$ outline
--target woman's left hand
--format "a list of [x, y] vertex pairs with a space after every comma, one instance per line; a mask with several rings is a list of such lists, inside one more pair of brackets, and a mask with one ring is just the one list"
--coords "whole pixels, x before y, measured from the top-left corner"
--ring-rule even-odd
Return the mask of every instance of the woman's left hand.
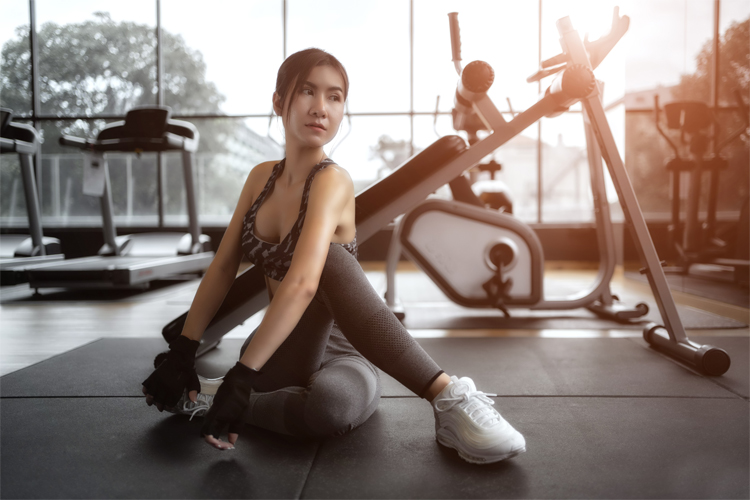
[[[204, 418], [204, 423], [201, 429], [201, 435], [207, 443], [221, 450], [233, 449], [244, 424], [244, 414], [248, 406], [254, 380], [261, 373], [238, 362], [227, 374], [217, 392], [212, 405]], [[228, 432], [228, 442], [221, 441], [221, 436], [226, 428]]]

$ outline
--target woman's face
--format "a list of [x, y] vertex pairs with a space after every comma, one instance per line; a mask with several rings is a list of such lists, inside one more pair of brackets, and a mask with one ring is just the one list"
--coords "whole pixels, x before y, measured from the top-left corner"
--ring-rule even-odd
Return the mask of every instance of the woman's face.
[[314, 67], [291, 104], [291, 108], [287, 114], [291, 95], [287, 96], [282, 110], [278, 94], [274, 93], [274, 110], [281, 116], [285, 131], [287, 145], [297, 145], [303, 147], [322, 147], [334, 138], [342, 121], [344, 112], [344, 81], [339, 72], [329, 65]]

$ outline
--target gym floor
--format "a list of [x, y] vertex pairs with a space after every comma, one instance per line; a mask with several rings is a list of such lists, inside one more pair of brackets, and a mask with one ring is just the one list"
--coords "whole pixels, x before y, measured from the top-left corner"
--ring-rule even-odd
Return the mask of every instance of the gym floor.
[[[164, 348], [160, 329], [189, 307], [199, 281], [162, 283], [145, 292], [68, 292], [48, 289], [35, 299], [27, 286], [0, 290], [1, 485], [3, 498], [224, 498], [228, 497], [333, 498], [744, 498], [750, 497], [749, 308], [681, 291], [672, 292], [691, 339], [726, 349], [732, 358], [731, 370], [721, 377], [705, 377], [649, 348], [641, 338], [641, 328], [600, 320], [584, 309], [550, 314], [511, 310], [513, 318], [504, 322], [496, 315], [465, 310], [449, 303], [433, 283], [407, 262], [400, 265], [398, 276], [399, 293], [407, 311], [406, 327], [448, 373], [475, 378], [479, 390], [495, 394], [496, 407], [527, 438], [528, 452], [505, 462], [482, 466], [469, 465], [435, 442], [431, 407], [384, 374], [382, 404], [370, 420], [344, 437], [315, 441], [296, 440], [249, 427], [233, 452], [222, 453], [205, 446], [198, 437], [199, 419], [162, 414], [144, 404], [138, 383], [148, 374], [153, 356]], [[199, 371], [216, 377], [232, 365], [242, 341], [260, 322], [262, 311], [229, 334], [216, 350], [199, 360]], [[576, 292], [594, 280], [596, 268], [566, 263], [548, 263], [545, 277], [551, 289]], [[658, 319], [649, 287], [619, 270], [611, 289], [626, 302], [647, 302]], [[382, 263], [361, 263], [373, 285], [382, 295], [386, 284]], [[452, 328], [437, 328], [435, 317]]]

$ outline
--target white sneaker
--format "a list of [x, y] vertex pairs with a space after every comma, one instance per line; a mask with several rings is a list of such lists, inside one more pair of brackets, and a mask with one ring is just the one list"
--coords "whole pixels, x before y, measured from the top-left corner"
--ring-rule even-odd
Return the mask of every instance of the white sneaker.
[[190, 421], [195, 415], [203, 416], [210, 408], [219, 386], [220, 386], [224, 378], [210, 379], [198, 375], [201, 387], [201, 391], [197, 395], [197, 401], [193, 402], [190, 400], [186, 390], [171, 412], [178, 414], [190, 415]]
[[498, 396], [494, 394], [487, 394], [477, 390], [472, 378], [451, 376], [451, 382], [432, 401], [435, 416], [436, 438], [440, 444], [457, 450], [460, 457], [469, 462], [478, 464], [491, 463], [510, 458], [526, 451], [524, 437], [515, 429], [493, 408], [494, 401], [487, 396]]

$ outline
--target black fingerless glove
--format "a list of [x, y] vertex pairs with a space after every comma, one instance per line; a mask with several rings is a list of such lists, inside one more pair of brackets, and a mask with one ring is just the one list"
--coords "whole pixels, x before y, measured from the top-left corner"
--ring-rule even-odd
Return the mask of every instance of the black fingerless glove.
[[181, 335], [169, 344], [170, 351], [157, 355], [154, 362], [156, 370], [142, 383], [149, 395], [153, 396], [154, 402], [160, 403], [169, 408], [175, 406], [186, 389], [190, 391], [195, 390], [200, 392], [200, 384], [194, 365], [196, 353], [200, 343]]
[[211, 406], [204, 419], [204, 424], [201, 429], [201, 436], [211, 435], [218, 440], [224, 428], [228, 426], [228, 432], [240, 434], [244, 423], [243, 417], [249, 403], [249, 399], [254, 381], [262, 372], [249, 368], [238, 361], [235, 366], [229, 370], [218, 390]]

